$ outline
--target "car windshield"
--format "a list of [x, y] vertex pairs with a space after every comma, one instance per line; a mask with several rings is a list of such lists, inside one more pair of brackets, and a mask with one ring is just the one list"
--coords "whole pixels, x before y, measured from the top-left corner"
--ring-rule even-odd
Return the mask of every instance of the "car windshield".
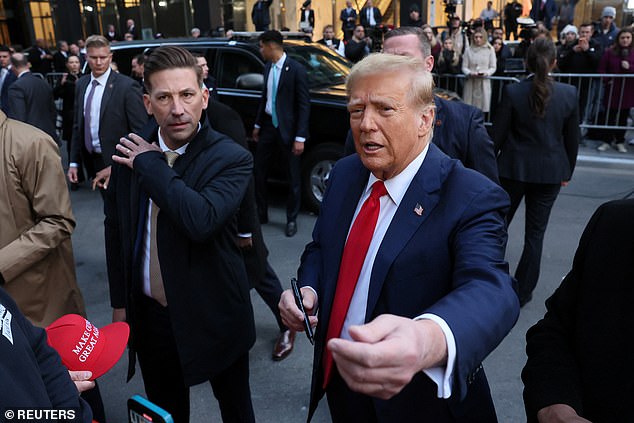
[[292, 58], [305, 66], [308, 76], [310, 88], [314, 88], [328, 86], [343, 84], [350, 71], [351, 64], [344, 58], [323, 48], [309, 45], [301, 46], [290, 46], [286, 48], [287, 54]]

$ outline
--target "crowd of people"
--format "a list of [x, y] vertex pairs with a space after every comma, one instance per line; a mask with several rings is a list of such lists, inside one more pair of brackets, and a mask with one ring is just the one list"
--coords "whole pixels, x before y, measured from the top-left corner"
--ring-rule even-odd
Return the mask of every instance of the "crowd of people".
[[[0, 45], [0, 156], [2, 165], [0, 183], [0, 316], [3, 322], [0, 350], [5, 357], [23, 352], [29, 364], [44, 360], [48, 364], [29, 376], [39, 390], [16, 395], [24, 406], [91, 408], [76, 421], [107, 421], [98, 385], [79, 395], [78, 387], [91, 376], [68, 374], [50, 349], [40, 358], [35, 347], [12, 353], [11, 316], [15, 314], [20, 337], [42, 343], [43, 329], [64, 314], [87, 314], [76, 280], [70, 237], [75, 225], [58, 148], [66, 141], [70, 190], [89, 179], [104, 199], [106, 257], [113, 322], [128, 322], [131, 330], [129, 376], [133, 375], [137, 358], [148, 398], [168, 411], [178, 423], [190, 421], [189, 387], [209, 381], [225, 421], [255, 422], [249, 382], [249, 351], [256, 339], [249, 289], [254, 287], [273, 312], [280, 330], [271, 359], [286, 359], [306, 322], [316, 329], [309, 420], [325, 394], [333, 421], [408, 421], [413, 415], [436, 422], [468, 421], [493, 422], [497, 418], [481, 361], [507, 336], [538, 283], [544, 234], [557, 194], [573, 177], [580, 138], [579, 124], [587, 110], [576, 87], [551, 80], [554, 69], [592, 73], [633, 73], [632, 28], [615, 28], [613, 7], [603, 8], [600, 25], [582, 24], [579, 31], [568, 18], [557, 47], [549, 34], [555, 12], [546, 0], [533, 8], [546, 29], [533, 28], [518, 49], [531, 75], [520, 83], [504, 86], [490, 138], [482, 116], [493, 109], [491, 77], [511, 55], [502, 41], [503, 30], [492, 23], [500, 17], [489, 2], [480, 17], [482, 23], [467, 33], [458, 17], [440, 35], [422, 21], [418, 8], [410, 9], [411, 26], [393, 29], [382, 38], [383, 53], [369, 54], [374, 46], [366, 31], [376, 31], [383, 17], [370, 0], [358, 14], [349, 1], [340, 14], [344, 39], [336, 39], [333, 25], [325, 26], [321, 43], [355, 62], [346, 83], [350, 121], [349, 153], [333, 169], [311, 240], [302, 255], [298, 273], [304, 316], [291, 289], [284, 291], [269, 261], [260, 225], [268, 223], [267, 176], [273, 155], [280, 157], [289, 182], [284, 235], [295, 237], [300, 206], [301, 159], [309, 134], [310, 97], [306, 69], [284, 52], [282, 33], [268, 29], [270, 0], [258, 0], [251, 11], [265, 65], [263, 89], [251, 138], [256, 144], [254, 156], [247, 150], [244, 126], [238, 113], [219, 102], [205, 57], [168, 45], [134, 58], [130, 77], [114, 70], [110, 43], [140, 35], [131, 19], [122, 38], [113, 26], [74, 45], [61, 40], [54, 55], [40, 39], [27, 55]], [[613, 224], [632, 207], [629, 201], [600, 208], [586, 229], [572, 270], [548, 304], [548, 315], [528, 333], [528, 362], [523, 373], [528, 420], [545, 422], [576, 415], [600, 420], [616, 410], [586, 394], [596, 392], [595, 384], [579, 383], [586, 375], [616, 378], [618, 370], [578, 358], [584, 367], [561, 369], [560, 362], [587, 355], [587, 339], [574, 320], [585, 321], [575, 302], [593, 294], [601, 272], [584, 273], [587, 249], [603, 254], [615, 248], [593, 229], [629, 226]], [[513, 278], [505, 260], [507, 229], [522, 199], [526, 202], [524, 250]], [[634, 80], [614, 80], [609, 89], [627, 93], [618, 101], [603, 93], [606, 113], [621, 127], [634, 104]], [[435, 95], [432, 71], [465, 74], [464, 103]], [[599, 149], [625, 151], [624, 131], [610, 130]], [[302, 7], [300, 29], [312, 32], [315, 17], [309, 0]], [[55, 90], [32, 73], [65, 72]], [[56, 131], [54, 97], [63, 99], [61, 132]], [[560, 19], [575, 7], [569, 0], [559, 10]], [[565, 343], [555, 336], [564, 329], [571, 340]], [[621, 250], [630, 251], [631, 239], [623, 239]], [[79, 72], [84, 61], [89, 65], [87, 75]], [[547, 381], [562, 376], [554, 387]]]

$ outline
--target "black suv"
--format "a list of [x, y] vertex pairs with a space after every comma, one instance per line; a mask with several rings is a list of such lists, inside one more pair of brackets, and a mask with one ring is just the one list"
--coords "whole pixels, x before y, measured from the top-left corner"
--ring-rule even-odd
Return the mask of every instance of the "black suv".
[[[318, 43], [312, 43], [301, 40], [286, 39], [283, 45], [288, 55], [306, 67], [309, 83], [311, 106], [309, 136], [302, 159], [302, 194], [305, 207], [317, 213], [324, 192], [327, 179], [334, 164], [343, 154], [343, 147], [349, 126], [344, 83], [352, 65], [347, 60]], [[207, 59], [210, 74], [214, 76], [217, 82], [220, 101], [235, 109], [242, 117], [248, 135], [252, 132], [263, 85], [263, 72], [265, 64], [260, 54], [258, 44], [254, 39], [199, 38], [195, 39], [164, 39], [124, 42], [111, 44], [113, 58], [122, 74], [131, 75], [131, 59], [139, 53], [146, 53], [161, 45], [178, 45], [193, 52], [202, 53]]]

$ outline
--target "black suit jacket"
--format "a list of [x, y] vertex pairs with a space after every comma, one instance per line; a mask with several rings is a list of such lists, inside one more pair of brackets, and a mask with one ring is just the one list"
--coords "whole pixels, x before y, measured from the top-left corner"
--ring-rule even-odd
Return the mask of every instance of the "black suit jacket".
[[8, 72], [6, 75], [5, 80], [0, 91], [0, 98], [2, 106], [2, 110], [5, 114], [9, 115], [9, 111], [8, 98], [9, 87], [17, 80], [17, 77], [12, 70], [8, 67]]
[[493, 128], [493, 138], [498, 159], [499, 177], [530, 183], [556, 184], [570, 180], [575, 167], [580, 135], [578, 115], [578, 103], [576, 89], [568, 84], [553, 83], [550, 100], [547, 104], [543, 118], [536, 117], [531, 111], [529, 102], [532, 79], [528, 79], [516, 84], [509, 84], [504, 87], [502, 100], [494, 117]]
[[300, 29], [301, 27], [301, 22], [308, 22], [308, 25], [312, 28], [314, 28], [315, 24], [315, 19], [314, 10], [309, 10], [308, 19], [309, 20], [305, 21], [305, 13], [304, 15], [305, 10], [301, 8], [300, 13], [300, 21], [299, 19], [300, 25]]
[[46, 81], [30, 72], [26, 72], [11, 85], [8, 91], [8, 104], [9, 112], [8, 117], [30, 124], [50, 135], [59, 145], [59, 138], [56, 132], [56, 110], [53, 97], [53, 90]]
[[[252, 158], [250, 153], [225, 136], [204, 125], [190, 143], [185, 153], [177, 159], [172, 169], [167, 164], [163, 154], [155, 151], [141, 154], [134, 159], [134, 170], [114, 164], [105, 202], [106, 217], [105, 222], [106, 253], [112, 308], [126, 307], [128, 319], [134, 327], [135, 311], [135, 297], [141, 295], [142, 244], [145, 234], [148, 198], [152, 199], [160, 209], [157, 220], [157, 235], [158, 254], [173, 331], [186, 385], [190, 386], [207, 380], [226, 368], [250, 349], [255, 339], [254, 323], [246, 272], [235, 240], [235, 215], [252, 174]], [[155, 124], [141, 135], [150, 142], [157, 142], [157, 130]]]
[[530, 329], [526, 334], [528, 359], [522, 373], [524, 385], [524, 401], [529, 422], [536, 422], [536, 414], [542, 408], [553, 404], [562, 403], [573, 407], [579, 415], [594, 422], [634, 422], [634, 411], [630, 404], [634, 391], [634, 338], [631, 333], [634, 326], [634, 267], [632, 259], [634, 255], [634, 199], [606, 203], [596, 211], [584, 231], [574, 258], [572, 269], [555, 292], [546, 302], [547, 311], [545, 317]]
[[[352, 7], [349, 12], [347, 8], [343, 8], [340, 14], [340, 19], [342, 22], [342, 30], [352, 30], [356, 24], [357, 14], [356, 10]], [[352, 21], [348, 21], [348, 18], [354, 18], [354, 20]]]
[[270, 16], [269, 9], [272, 3], [272, 0], [265, 0], [263, 1], [256, 1], [253, 5], [251, 15], [253, 24], [257, 27], [264, 26], [268, 26], [270, 23]]
[[[304, 66], [287, 56], [284, 63], [279, 79], [276, 100], [276, 107], [280, 134], [284, 143], [290, 147], [296, 137], [309, 138], [309, 131], [310, 101], [307, 76]], [[264, 116], [268, 91], [268, 78], [270, 77], [271, 63], [265, 65], [264, 78], [264, 84], [255, 124], [261, 125]]]
[[65, 57], [61, 51], [57, 51], [53, 56], [53, 67], [55, 72], [66, 72], [67, 70], [66, 65], [66, 61], [67, 57], [66, 55]]
[[[242, 234], [251, 233], [253, 246], [251, 249], [241, 250], [248, 275], [250, 284], [259, 281], [264, 275], [266, 262], [268, 254], [268, 250], [264, 242], [256, 206], [254, 181], [252, 176], [237, 214], [237, 233]], [[226, 135], [244, 148], [248, 149], [246, 132], [243, 121], [238, 113], [230, 107], [222, 103], [210, 99], [206, 113], [210, 126], [215, 130]]]
[[35, 45], [27, 51], [28, 55], [28, 59], [31, 64], [31, 71], [36, 73], [40, 73], [44, 75], [52, 71], [52, 59], [46, 58], [41, 57], [43, 53], [48, 55], [51, 52], [47, 49], [44, 49], [42, 53]]
[[[359, 14], [360, 16], [360, 21], [361, 25], [365, 27], [369, 27], [370, 25], [367, 15], [368, 11], [368, 7], [364, 7]], [[377, 7], [373, 7], [374, 18], [376, 23], [376, 25], [380, 25], [382, 21], [382, 16], [380, 11]]]
[[[131, 132], [139, 132], [147, 122], [147, 113], [143, 104], [141, 87], [137, 82], [128, 77], [115, 72], [111, 71], [102, 97], [99, 126], [99, 136], [103, 158], [106, 165], [110, 165], [112, 161], [111, 157], [115, 152], [115, 147], [121, 137]], [[71, 157], [70, 162], [79, 163], [81, 154], [84, 148], [84, 97], [92, 76], [88, 74], [80, 78], [76, 83], [75, 98], [75, 113], [73, 121], [73, 133], [71, 143]]]
[[434, 95], [434, 102], [436, 106], [436, 122], [432, 142], [449, 156], [460, 160], [465, 167], [474, 169], [498, 183], [498, 172], [493, 143], [484, 125], [483, 113], [477, 108], [460, 101], [448, 101]]

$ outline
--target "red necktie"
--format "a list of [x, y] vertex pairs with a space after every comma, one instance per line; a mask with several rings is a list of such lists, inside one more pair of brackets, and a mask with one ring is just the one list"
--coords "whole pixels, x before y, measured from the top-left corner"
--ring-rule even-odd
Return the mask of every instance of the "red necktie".
[[[336, 290], [327, 332], [326, 343], [332, 338], [339, 337], [346, 317], [351, 300], [368, 250], [373, 236], [380, 209], [380, 197], [387, 194], [383, 181], [378, 180], [373, 184], [370, 196], [364, 203], [354, 222], [346, 243], [344, 249], [337, 282]], [[325, 347], [324, 352], [324, 378], [323, 387], [326, 388], [332, 374], [333, 360], [332, 354]]]

